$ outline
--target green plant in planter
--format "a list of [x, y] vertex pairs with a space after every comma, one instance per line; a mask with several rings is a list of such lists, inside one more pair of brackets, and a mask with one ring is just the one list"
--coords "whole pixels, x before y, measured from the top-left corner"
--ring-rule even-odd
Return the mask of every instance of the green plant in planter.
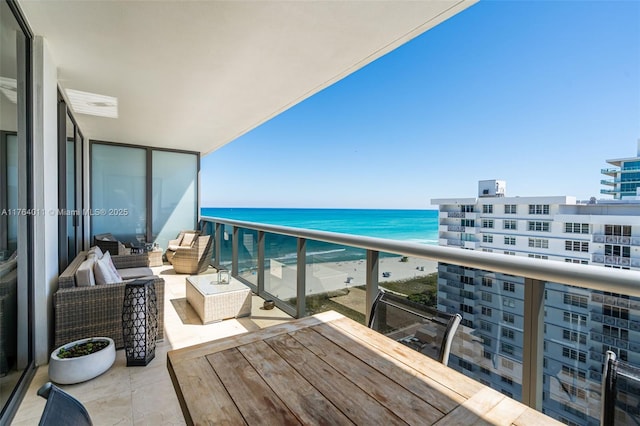
[[57, 355], [60, 359], [73, 358], [91, 354], [99, 351], [103, 349], [109, 345], [109, 342], [105, 340], [89, 340], [89, 341], [77, 344], [67, 348], [61, 348]]

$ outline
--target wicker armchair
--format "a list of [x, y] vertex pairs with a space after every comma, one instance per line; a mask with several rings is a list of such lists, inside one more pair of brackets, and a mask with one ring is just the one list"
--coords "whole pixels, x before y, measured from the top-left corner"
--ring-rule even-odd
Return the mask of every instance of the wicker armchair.
[[[172, 259], [175, 254], [177, 249], [181, 247], [192, 247], [197, 240], [197, 235], [198, 237], [201, 231], [193, 230], [182, 230], [175, 239], [169, 241], [165, 256], [168, 262], [172, 264]], [[184, 237], [187, 236], [187, 239]]]
[[199, 236], [195, 242], [191, 247], [179, 247], [175, 252], [175, 254], [172, 259], [172, 264], [176, 273], [196, 275], [205, 271], [206, 271], [210, 264], [213, 250], [213, 238], [208, 235], [203, 236]]
[[94, 236], [94, 245], [99, 247], [103, 253], [104, 252], [108, 251], [112, 255], [125, 255], [125, 246], [119, 241], [110, 233], [105, 233], [103, 234], [98, 234]]

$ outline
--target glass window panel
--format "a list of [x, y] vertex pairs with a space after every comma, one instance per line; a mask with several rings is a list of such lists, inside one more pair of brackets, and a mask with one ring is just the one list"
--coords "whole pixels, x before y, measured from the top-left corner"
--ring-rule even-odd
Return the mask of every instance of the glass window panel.
[[306, 314], [311, 315], [330, 310], [334, 310], [361, 323], [365, 323], [366, 301], [365, 293], [366, 275], [366, 251], [363, 249], [318, 241], [308, 240], [306, 247]]
[[[11, 134], [6, 136], [7, 174], [7, 209], [18, 209], [18, 141], [16, 135]], [[17, 249], [18, 235], [18, 215], [7, 215], [7, 237], [7, 250], [14, 251]]]
[[220, 252], [217, 259], [220, 266], [227, 269], [231, 271], [232, 267], [233, 234], [233, 227], [229, 225], [222, 224], [221, 228], [220, 245]]
[[245, 229], [239, 229], [238, 240], [238, 275], [250, 283], [257, 287], [258, 283], [257, 277], [258, 267], [258, 231]]
[[[26, 51], [17, 47], [28, 45], [23, 32], [9, 7], [9, 2], [0, 2], [0, 41], [2, 90], [0, 94], [0, 181], [0, 209], [14, 210], [14, 214], [3, 215], [0, 219], [0, 291], [0, 407], [4, 415], [0, 420], [0, 424], [5, 424], [9, 419], [4, 409], [21, 378], [26, 378], [23, 372], [32, 363], [31, 344], [32, 325], [29, 319], [29, 306], [32, 299], [28, 287], [29, 278], [26, 265], [33, 251], [27, 244], [27, 231], [32, 223], [31, 218], [21, 214], [15, 214], [16, 209], [26, 209], [31, 207], [28, 202], [31, 189], [23, 179], [28, 176], [29, 168], [26, 152], [27, 135], [20, 133], [18, 116], [27, 121], [27, 109], [24, 102], [25, 88], [30, 85], [25, 73], [19, 73], [18, 60], [22, 61], [29, 69], [29, 61], [25, 61]], [[19, 248], [21, 255], [16, 255]]]
[[[73, 138], [69, 138], [66, 143], [66, 208], [69, 213], [75, 211], [77, 207], [75, 197], [75, 143]], [[71, 213], [66, 215], [67, 225], [67, 238], [69, 259], [72, 259], [76, 253], [76, 249], [75, 245], [76, 241], [76, 237], [74, 225], [74, 217]], [[67, 121], [67, 126], [74, 126], [68, 119]], [[69, 132], [69, 128], [67, 127], [67, 132]]]
[[269, 233], [265, 233], [265, 258], [264, 287], [265, 291], [289, 305], [295, 309], [297, 292], [297, 238]]
[[163, 247], [183, 229], [195, 229], [197, 218], [197, 180], [198, 172], [197, 155], [192, 154], [153, 150], [152, 155], [152, 168], [153, 172], [152, 189], [153, 233], [154, 241]]
[[122, 242], [140, 241], [144, 240], [146, 228], [146, 150], [138, 148], [101, 144], [94, 143], [92, 147], [91, 170], [91, 214], [92, 234], [111, 233]]

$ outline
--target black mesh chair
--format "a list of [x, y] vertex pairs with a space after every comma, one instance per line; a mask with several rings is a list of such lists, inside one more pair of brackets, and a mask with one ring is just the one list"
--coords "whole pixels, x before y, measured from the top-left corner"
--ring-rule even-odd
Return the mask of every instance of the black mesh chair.
[[48, 382], [37, 391], [37, 394], [47, 400], [44, 410], [39, 422], [39, 426], [91, 426], [92, 422], [88, 412], [82, 404], [72, 396], [63, 391], [52, 383]]
[[617, 360], [615, 353], [607, 350], [606, 354], [602, 378], [601, 403], [601, 426], [624, 425], [640, 425], [640, 368], [621, 360]]
[[456, 330], [462, 318], [461, 314], [449, 314], [419, 303], [413, 302], [404, 297], [395, 295], [391, 293], [380, 291], [375, 300], [371, 312], [371, 316], [368, 326], [373, 329], [430, 357], [447, 366], [448, 362], [452, 340]]

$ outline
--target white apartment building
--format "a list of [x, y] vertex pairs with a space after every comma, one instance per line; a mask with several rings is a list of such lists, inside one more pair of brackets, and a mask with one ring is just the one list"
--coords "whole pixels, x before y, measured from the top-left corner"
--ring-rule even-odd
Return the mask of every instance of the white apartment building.
[[[497, 180], [479, 181], [478, 197], [434, 199], [430, 203], [439, 206], [439, 244], [467, 249], [624, 269], [640, 270], [640, 200], [592, 200], [583, 203], [570, 196], [526, 197], [506, 197], [506, 182]], [[599, 425], [600, 386], [603, 357], [607, 350], [613, 350], [621, 358], [640, 365], [640, 300], [624, 295], [592, 291], [547, 282], [545, 293], [544, 375], [543, 411], [567, 424], [584, 425]], [[438, 269], [438, 309], [463, 313], [464, 344], [456, 348], [448, 365], [517, 399], [521, 399], [521, 380], [524, 280], [520, 277], [441, 263]], [[638, 400], [630, 396], [629, 411], [634, 412]]]

